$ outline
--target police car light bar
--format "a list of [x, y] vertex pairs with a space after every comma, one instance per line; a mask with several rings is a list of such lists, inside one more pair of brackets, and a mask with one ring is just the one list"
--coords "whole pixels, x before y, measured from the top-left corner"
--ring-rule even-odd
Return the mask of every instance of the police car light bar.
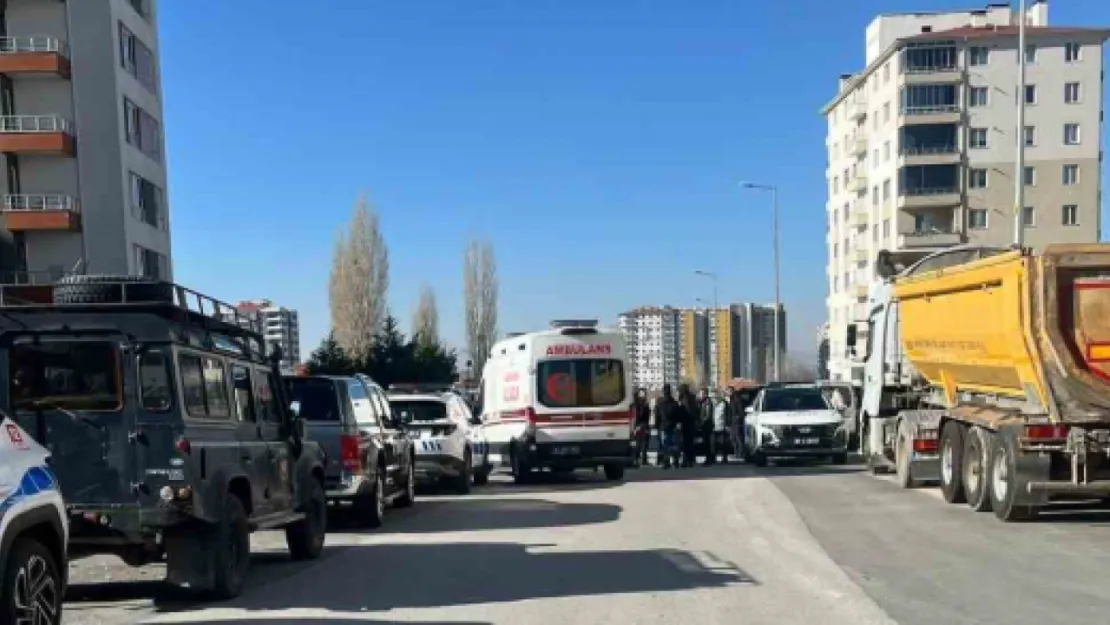
[[570, 319], [566, 320], [554, 320], [550, 322], [551, 329], [580, 328], [596, 328], [598, 325], [598, 319]]

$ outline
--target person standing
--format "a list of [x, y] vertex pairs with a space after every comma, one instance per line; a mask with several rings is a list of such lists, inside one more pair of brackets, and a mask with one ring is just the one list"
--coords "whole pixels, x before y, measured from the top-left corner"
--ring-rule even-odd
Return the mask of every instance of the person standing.
[[699, 406], [696, 398], [688, 385], [682, 384], [680, 388], [678, 401], [681, 406], [681, 435], [682, 457], [682, 467], [692, 467], [696, 465], [695, 451], [696, 453], [695, 443], [698, 430], [698, 424]]
[[728, 402], [724, 394], [718, 391], [712, 396], [713, 412], [713, 426], [711, 450], [714, 460], [720, 453], [720, 461], [723, 465], [728, 463], [730, 440], [729, 429], [730, 411]]
[[664, 384], [661, 395], [655, 402], [655, 419], [660, 441], [656, 464], [668, 470], [673, 465], [678, 467], [678, 456], [677, 433], [681, 420], [682, 406], [673, 398], [671, 384]]
[[651, 412], [648, 402], [646, 389], [640, 388], [636, 393], [633, 404], [636, 450], [635, 462], [639, 467], [647, 464], [648, 445], [650, 441], [651, 429]]
[[716, 455], [715, 442], [713, 438], [714, 424], [714, 401], [710, 391], [707, 386], [699, 391], [699, 412], [698, 435], [704, 442], [706, 450], [705, 466], [713, 465], [716, 461]]

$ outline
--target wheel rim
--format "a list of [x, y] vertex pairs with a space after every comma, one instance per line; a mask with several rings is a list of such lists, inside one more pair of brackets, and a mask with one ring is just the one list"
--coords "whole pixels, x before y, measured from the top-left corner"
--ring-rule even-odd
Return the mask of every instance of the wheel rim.
[[[982, 452], [978, 444], [973, 442], [969, 448], [970, 452], [965, 459], [966, 468], [965, 473], [965, 482], [967, 490], [974, 494], [980, 491], [981, 476], [983, 463]], [[970, 434], [977, 437], [977, 433]]]
[[19, 570], [16, 576], [13, 591], [13, 603], [15, 622], [19, 624], [36, 625], [47, 625], [56, 622], [58, 599], [57, 581], [51, 576], [48, 562], [41, 556], [33, 555]]
[[992, 485], [995, 496], [1000, 501], [1005, 501], [1008, 494], [1010, 484], [1009, 465], [1006, 452], [1000, 449], [995, 455], [993, 470]]
[[945, 484], [950, 485], [953, 483], [953, 461], [954, 455], [952, 447], [952, 443], [950, 438], [945, 438], [945, 443], [942, 449], [941, 462], [942, 478]]
[[377, 478], [375, 497], [375, 505], [378, 518], [384, 517], [384, 481], [380, 475]]
[[411, 459], [409, 465], [407, 472], [407, 495], [410, 501], [415, 500], [415, 482], [413, 465]]

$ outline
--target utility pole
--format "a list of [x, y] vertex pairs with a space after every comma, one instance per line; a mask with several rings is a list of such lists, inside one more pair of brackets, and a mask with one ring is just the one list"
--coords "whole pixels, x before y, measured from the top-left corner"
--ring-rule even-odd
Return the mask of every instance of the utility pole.
[[773, 254], [775, 303], [774, 308], [774, 343], [772, 350], [774, 357], [774, 381], [780, 381], [781, 363], [781, 356], [780, 352], [781, 334], [780, 312], [781, 308], [780, 285], [780, 261], [779, 224], [779, 211], [778, 190], [777, 186], [747, 182], [740, 182], [740, 188], [767, 191], [772, 194], [773, 208]]
[[1024, 190], [1025, 148], [1024, 133], [1025, 125], [1026, 71], [1026, 11], [1025, 0], [1019, 0], [1018, 70], [1017, 96], [1017, 126], [1016, 130], [1017, 146], [1014, 181], [1015, 185], [1014, 230], [1014, 247], [1020, 249], [1023, 244], [1024, 216]]

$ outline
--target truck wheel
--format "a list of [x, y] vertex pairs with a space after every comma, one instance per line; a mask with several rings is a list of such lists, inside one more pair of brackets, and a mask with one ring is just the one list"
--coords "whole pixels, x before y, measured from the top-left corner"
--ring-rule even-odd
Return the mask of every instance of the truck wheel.
[[404, 493], [394, 500], [394, 507], [399, 508], [403, 508], [410, 507], [414, 504], [416, 495], [415, 493], [416, 483], [414, 469], [414, 457], [410, 454], [409, 459]]
[[310, 478], [310, 491], [305, 512], [305, 518], [289, 525], [285, 529], [287, 545], [294, 560], [306, 560], [318, 558], [322, 552], [325, 540], [327, 528], [327, 502], [323, 486], [316, 478]]
[[380, 528], [383, 522], [385, 505], [384, 494], [384, 480], [382, 474], [384, 468], [378, 467], [369, 492], [361, 494], [354, 503], [354, 512], [358, 524], [367, 528]]
[[242, 501], [234, 494], [226, 493], [221, 519], [208, 529], [208, 557], [212, 559], [212, 570], [214, 574], [214, 584], [208, 593], [214, 598], [223, 600], [235, 598], [241, 594], [250, 564], [250, 542], [248, 520]]
[[42, 623], [46, 625], [55, 625], [61, 623], [64, 586], [59, 564], [48, 548], [32, 538], [17, 538], [12, 546], [3, 575], [3, 586], [0, 592], [0, 623]]
[[468, 447], [464, 453], [463, 466], [459, 475], [455, 478], [454, 483], [455, 491], [459, 494], [465, 495], [470, 493], [472, 476], [473, 471], [472, 464], [472, 454]]
[[1017, 470], [1017, 456], [1019, 451], [1013, 437], [997, 434], [993, 438], [990, 454], [990, 478], [989, 482], [990, 500], [996, 517], [1004, 522], [1024, 521], [1036, 518], [1039, 508], [1019, 503], [1021, 492], [1026, 481]]
[[623, 465], [615, 464], [604, 465], [604, 469], [606, 480], [611, 481], [619, 481], [623, 479], [625, 474], [625, 468]]
[[912, 451], [911, 442], [906, 433], [900, 429], [897, 444], [895, 448], [896, 460], [896, 475], [899, 486], [904, 489], [911, 489], [918, 487], [918, 482], [913, 476], [910, 461]]
[[944, 426], [941, 432], [939, 444], [940, 450], [940, 484], [942, 495], [947, 503], [963, 503], [967, 501], [963, 480], [962, 458], [965, 446], [964, 440], [965, 434], [965, 427], [957, 421], [949, 421]]
[[990, 465], [987, 452], [990, 447], [989, 442], [991, 437], [990, 433], [978, 427], [973, 427], [964, 434], [965, 443], [962, 461], [962, 478], [965, 494], [965, 500], [971, 509], [979, 512], [990, 511], [992, 502], [989, 493], [990, 473]]

